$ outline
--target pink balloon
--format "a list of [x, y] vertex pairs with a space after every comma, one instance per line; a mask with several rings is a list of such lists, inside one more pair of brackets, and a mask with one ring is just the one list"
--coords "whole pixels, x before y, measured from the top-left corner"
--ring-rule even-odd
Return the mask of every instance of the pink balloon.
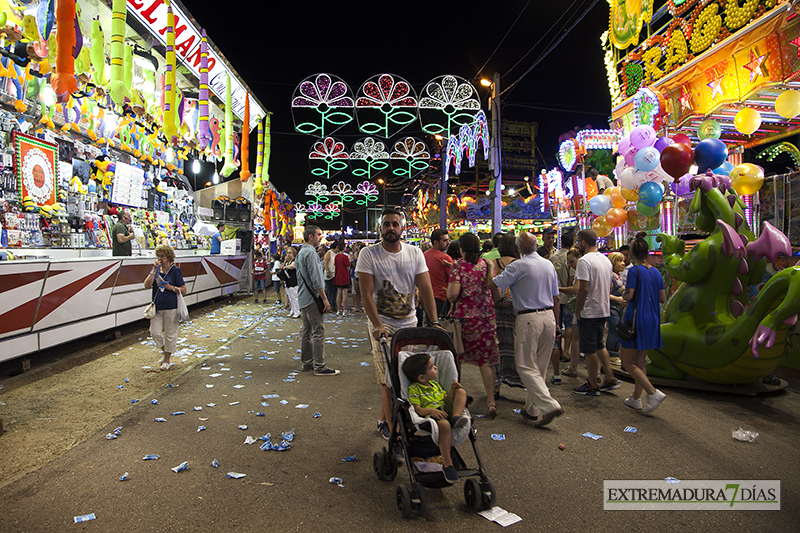
[[627, 166], [635, 167], [635, 157], [639, 150], [639, 148], [632, 146], [628, 148], [628, 149], [624, 155], [625, 162]]
[[651, 146], [656, 142], [656, 133], [652, 126], [646, 125], [638, 125], [631, 131], [630, 138], [631, 145], [639, 149]]
[[624, 136], [619, 143], [617, 152], [620, 154], [624, 155], [630, 147], [631, 145], [629, 136]]

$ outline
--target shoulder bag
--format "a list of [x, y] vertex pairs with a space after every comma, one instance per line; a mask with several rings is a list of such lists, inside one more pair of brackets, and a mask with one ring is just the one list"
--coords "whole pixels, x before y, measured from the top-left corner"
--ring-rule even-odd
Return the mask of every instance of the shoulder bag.
[[[634, 308], [632, 321], [619, 322], [616, 327], [616, 331], [620, 339], [624, 341], [636, 340], [637, 336], [635, 328], [637, 310], [635, 301], [633, 302]], [[637, 268], [637, 280], [634, 288], [635, 292], [638, 290], [639, 283], [641, 275]]]
[[296, 269], [296, 271], [299, 275], [300, 281], [302, 281], [311, 294], [318, 309], [321, 314], [324, 313], [325, 306], [324, 302], [317, 292], [311, 288], [311, 285], [307, 282], [303, 273], [301, 269]]
[[[158, 293], [158, 289], [156, 289], [156, 295], [151, 302], [145, 309], [143, 314], [145, 319], [151, 319], [155, 317], [156, 312], [156, 308], [155, 301], [157, 297]], [[171, 271], [172, 265], [164, 276], [165, 277]], [[154, 277], [153, 283], [156, 284], [155, 275]], [[158, 276], [158, 270], [160, 270], [160, 266], [156, 273]]]

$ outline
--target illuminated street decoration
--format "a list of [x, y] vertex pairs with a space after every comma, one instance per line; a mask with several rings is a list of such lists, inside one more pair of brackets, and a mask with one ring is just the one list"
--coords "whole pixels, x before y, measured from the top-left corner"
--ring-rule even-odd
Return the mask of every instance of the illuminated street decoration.
[[331, 220], [341, 215], [340, 206], [336, 203], [331, 203], [324, 206], [318, 203], [310, 203], [306, 205], [299, 203], [295, 205], [296, 214], [305, 214], [307, 218], [314, 219], [325, 218], [323, 219]]
[[474, 117], [474, 122], [468, 125], [461, 126], [458, 137], [454, 135], [450, 136], [447, 144], [446, 159], [444, 163], [444, 178], [446, 181], [449, 177], [449, 168], [452, 161], [455, 166], [455, 175], [460, 174], [462, 161], [464, 156], [464, 151], [466, 153], [470, 167], [474, 167], [477, 150], [479, 142], [482, 143], [484, 152], [484, 159], [488, 160], [489, 156], [489, 137], [487, 121], [484, 111], [480, 110]]
[[356, 199], [356, 204], [364, 206], [376, 201], [377, 201], [379, 194], [377, 187], [371, 182], [366, 181], [359, 184], [355, 190], [353, 195], [360, 197]]
[[292, 101], [292, 113], [296, 131], [303, 133], [323, 137], [332, 133], [339, 128], [353, 120], [354, 101], [352, 97], [352, 93], [346, 83], [337, 77], [323, 73], [312, 76], [301, 82], [295, 90]]
[[750, 72], [750, 80], [751, 84], [758, 76], [766, 77], [764, 61], [770, 53], [759, 55], [756, 47], [755, 52], [752, 48], [749, 52], [750, 54], [750, 61], [743, 66], [746, 69]]
[[305, 196], [310, 196], [314, 198], [315, 202], [321, 204], [329, 201], [330, 194], [328, 190], [326, 185], [318, 181], [308, 185], [305, 192]]
[[636, 125], [648, 125], [654, 127], [657, 131], [661, 126], [661, 117], [664, 111], [658, 96], [654, 91], [648, 88], [640, 88], [633, 97], [633, 103]]
[[[616, 48], [624, 50], [629, 47], [638, 44], [638, 39], [643, 23], [649, 23], [653, 14], [653, 4], [652, 0], [642, 2], [609, 2], [610, 6], [609, 28], [611, 41]], [[675, 3], [683, 3], [679, 1]]]
[[326, 202], [340, 206], [355, 201], [356, 204], [364, 206], [376, 201], [379, 195], [379, 192], [376, 186], [368, 181], [361, 182], [354, 191], [351, 185], [343, 181], [339, 181], [328, 190], [326, 185], [317, 181], [307, 187], [305, 195], [313, 198], [304, 208], [306, 213], [321, 212], [327, 208]]
[[366, 137], [355, 143], [349, 156], [352, 174], [357, 177], [365, 179], [371, 179], [380, 172], [389, 167], [389, 154], [385, 147], [384, 143], [371, 137]]
[[355, 102], [356, 116], [360, 131], [372, 135], [387, 137], [393, 136], [417, 118], [417, 97], [411, 85], [402, 78], [389, 74], [381, 74], [366, 81], [359, 90]]
[[332, 137], [326, 137], [325, 139], [315, 142], [309, 154], [309, 162], [312, 174], [318, 177], [322, 177], [329, 179], [347, 168], [349, 157], [345, 149], [344, 143]]
[[355, 193], [351, 187], [351, 185], [343, 181], [340, 181], [331, 187], [330, 195], [338, 198], [338, 202], [341, 204], [348, 203], [354, 200], [354, 195]]
[[423, 141], [413, 137], [407, 137], [396, 142], [390, 156], [393, 174], [397, 176], [409, 179], [426, 170], [430, 165], [431, 156], [427, 146]]
[[480, 111], [480, 103], [477, 97], [477, 92], [471, 83], [462, 78], [451, 75], [445, 75], [435, 78], [427, 83], [422, 92], [419, 102], [420, 121], [424, 132], [433, 135], [439, 134], [449, 137], [455, 134], [456, 130], [462, 126], [471, 124], [475, 115]]
[[792, 144], [788, 142], [781, 142], [781, 143], [771, 146], [756, 155], [756, 159], [766, 159], [766, 161], [771, 162], [781, 153], [787, 153], [791, 158], [793, 162], [795, 170], [800, 169], [800, 150]]
[[622, 138], [622, 132], [618, 130], [580, 130], [576, 136], [576, 140], [579, 146], [586, 150], [608, 149], [617, 150], [619, 143]]
[[574, 170], [578, 160], [578, 143], [576, 139], [567, 139], [560, 144], [559, 151], [559, 161], [562, 166], [567, 172], [571, 172]]

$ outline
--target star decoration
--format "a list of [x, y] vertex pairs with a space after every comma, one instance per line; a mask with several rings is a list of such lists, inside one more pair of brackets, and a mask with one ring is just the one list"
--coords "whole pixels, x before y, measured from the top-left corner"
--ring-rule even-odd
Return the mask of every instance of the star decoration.
[[766, 54], [759, 56], [751, 49], [750, 52], [750, 62], [744, 65], [744, 68], [750, 71], [750, 82], [752, 83], [756, 78], [758, 76], [767, 77], [762, 69], [766, 66], [763, 64], [768, 54]]
[[691, 92], [687, 90], [685, 85], [681, 87], [681, 94], [679, 98], [680, 103], [683, 110], [691, 110], [691, 100], [692, 96]]
[[[715, 78], [709, 83], [707, 85], [711, 90], [711, 97], [712, 101], [718, 94], [723, 97], [724, 91], [722, 85], [722, 81], [724, 78], [724, 74]], [[714, 74], [716, 75], [716, 70]]]
[[797, 38], [787, 41], [791, 44], [797, 47], [798, 47], [797, 52], [797, 59], [800, 59], [800, 34]]

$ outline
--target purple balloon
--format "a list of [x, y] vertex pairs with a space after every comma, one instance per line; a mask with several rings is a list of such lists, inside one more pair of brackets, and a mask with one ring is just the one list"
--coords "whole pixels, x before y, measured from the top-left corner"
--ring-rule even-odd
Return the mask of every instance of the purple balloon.
[[676, 194], [680, 196], [684, 196], [690, 194], [690, 181], [693, 176], [687, 173], [680, 178], [674, 186], [676, 187]]
[[672, 139], [667, 137], [659, 137], [653, 146], [660, 152], [665, 148], [675, 142]]
[[639, 149], [651, 146], [656, 142], [656, 133], [652, 126], [646, 125], [640, 125], [633, 128], [630, 135], [630, 141], [631, 145]]
[[622, 155], [624, 156], [630, 147], [631, 145], [629, 136], [626, 136], [621, 139], [619, 143], [617, 152]]
[[631, 145], [624, 154], [625, 162], [627, 166], [635, 167], [635, 157], [639, 150], [639, 149]]

